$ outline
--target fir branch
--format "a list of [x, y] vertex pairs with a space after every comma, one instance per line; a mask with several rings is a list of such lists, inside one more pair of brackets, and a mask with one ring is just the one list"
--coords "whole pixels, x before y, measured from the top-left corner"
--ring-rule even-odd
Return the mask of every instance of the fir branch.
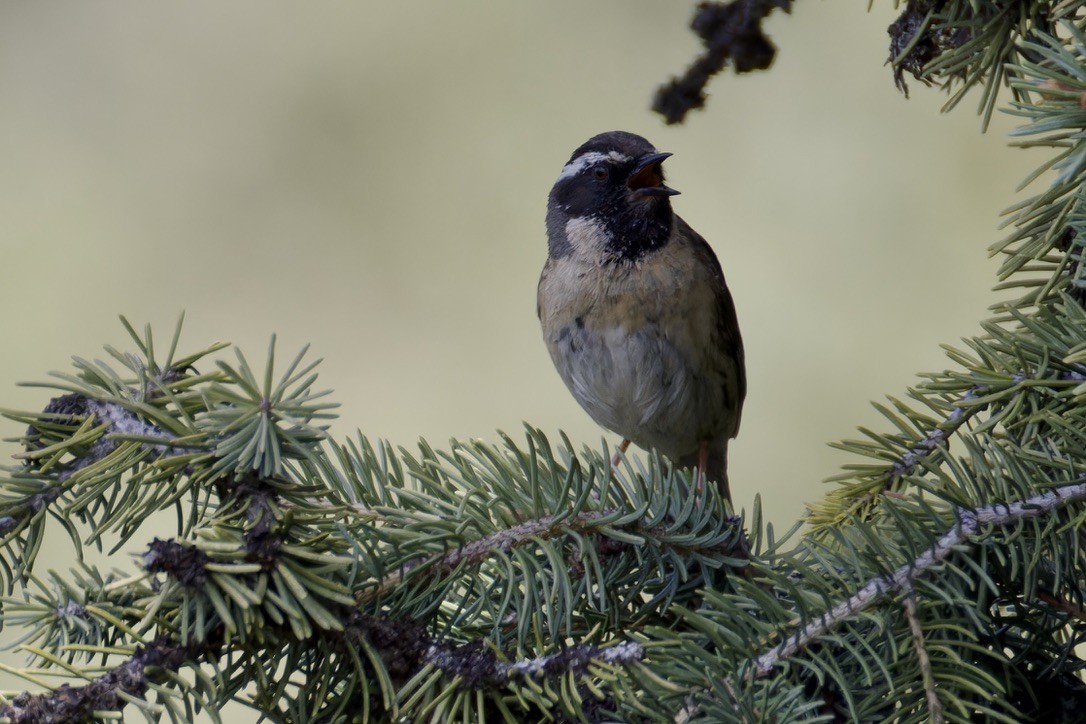
[[[622, 512], [617, 509], [608, 508], [603, 510], [581, 512], [574, 515], [547, 515], [500, 530], [440, 555], [405, 562], [398, 570], [367, 586], [356, 594], [356, 602], [363, 604], [378, 600], [403, 582], [408, 573], [416, 569], [423, 569], [436, 580], [441, 580], [456, 570], [461, 564], [478, 565], [497, 554], [569, 533], [587, 533], [596, 531], [606, 526], [621, 531], [650, 536], [665, 530], [667, 525], [647, 527], [638, 522], [616, 525], [612, 521]], [[748, 544], [741, 530], [734, 543], [726, 547], [698, 548], [677, 544], [667, 546], [683, 555], [712, 552], [743, 560], [749, 556]], [[605, 552], [616, 553], [614, 546], [625, 547], [630, 543], [608, 539], [608, 543], [600, 543]], [[735, 517], [727, 521], [737, 529], [741, 526], [741, 518]]]
[[784, 639], [781, 643], [754, 659], [754, 671], [757, 676], [769, 676], [778, 664], [794, 655], [816, 639], [857, 614], [882, 601], [886, 596], [910, 588], [912, 582], [948, 558], [955, 549], [966, 543], [967, 539], [978, 534], [985, 526], [1002, 527], [1024, 520], [1046, 516], [1072, 503], [1086, 500], [1086, 477], [1074, 484], [1051, 488], [1028, 498], [1016, 501], [996, 503], [970, 510], [958, 508], [957, 523], [914, 560], [889, 574], [872, 578], [856, 592]]
[[8, 508], [8, 515], [0, 517], [0, 538], [5, 537], [10, 533], [36, 517], [43, 510], [60, 498], [63, 494], [65, 489], [62, 485], [48, 485], [12, 504]]
[[510, 662], [499, 661], [482, 639], [457, 647], [435, 642], [427, 648], [424, 660], [450, 676], [456, 676], [466, 688], [485, 689], [506, 686], [512, 678], [537, 679], [555, 678], [566, 673], [585, 674], [592, 663], [627, 665], [640, 661], [644, 656], [644, 647], [636, 642], [627, 642], [605, 647], [588, 644], [575, 645], [557, 652], [533, 658]]
[[[345, 616], [343, 633], [327, 631], [320, 634], [337, 652], [371, 650], [379, 657], [396, 687], [395, 695], [400, 702], [415, 700], [398, 709], [399, 719], [430, 719], [418, 702], [425, 690], [445, 692], [436, 696], [442, 700], [447, 694], [475, 701], [480, 694], [501, 698], [511, 693], [520, 708], [532, 702], [540, 704], [539, 694], [572, 684], [576, 689], [579, 703], [575, 709], [568, 709], [563, 713], [587, 721], [611, 720], [613, 701], [608, 697], [601, 697], [600, 689], [584, 681], [598, 673], [599, 668], [630, 667], [642, 661], [646, 652], [641, 644], [629, 641], [605, 645], [594, 643], [573, 644], [540, 644], [559, 650], [529, 658], [504, 660], [485, 638], [459, 644], [428, 635], [425, 626], [417, 622], [373, 615], [354, 609]], [[562, 712], [546, 706], [550, 717], [557, 715], [558, 721], [567, 720]], [[517, 720], [509, 709], [502, 707], [505, 712], [504, 721]], [[462, 712], [458, 721], [472, 718]], [[598, 717], [592, 712], [604, 712]]]
[[85, 685], [76, 687], [65, 684], [51, 691], [39, 694], [21, 693], [8, 704], [0, 706], [0, 716], [12, 724], [39, 724], [44, 721], [59, 724], [91, 721], [97, 712], [119, 711], [126, 705], [128, 696], [141, 698], [149, 686], [168, 680], [169, 674], [198, 659], [203, 647], [183, 644], [167, 636], [161, 636], [144, 646], [138, 647], [129, 659], [112, 670]]
[[[1066, 293], [1082, 306], [1086, 306], [1086, 268], [1083, 264], [1086, 252], [1082, 237], [1073, 227], [1069, 227], [1055, 244], [1055, 248], [1064, 254], [1067, 261], [1066, 280], [1067, 278]], [[1080, 107], [1086, 110], [1086, 91], [1079, 96]]]
[[[84, 511], [88, 499], [106, 498], [94, 534], [122, 515], [134, 525], [193, 491], [175, 540], [153, 539], [143, 560], [146, 570], [167, 580], [127, 578], [107, 586], [131, 596], [100, 607], [95, 596], [45, 594], [3, 618], [13, 623], [57, 620], [28, 650], [48, 667], [62, 666], [63, 651], [132, 650], [147, 629], [197, 647], [187, 665], [221, 672], [195, 689], [173, 674], [154, 686], [177, 722], [181, 705], [215, 707], [234, 697], [283, 720], [310, 721], [361, 711], [398, 718], [462, 720], [487, 716], [625, 717], [638, 710], [651, 717], [686, 706], [706, 717], [794, 720], [833, 712], [871, 718], [891, 716], [884, 694], [899, 686], [911, 692], [908, 715], [953, 718], [963, 711], [1005, 714], [1057, 676], [1075, 676], [1074, 634], [1065, 646], [1043, 638], [1078, 624], [1073, 612], [1050, 601], [1012, 617], [971, 605], [977, 595], [1008, 599], [1041, 589], [1074, 603], [1080, 599], [1077, 552], [1064, 546], [1069, 533], [1046, 524], [1015, 527], [1015, 537], [981, 542], [985, 526], [1007, 527], [1086, 496], [1081, 459], [1081, 307], [1016, 317], [1017, 325], [986, 325], [987, 336], [968, 341], [976, 356], [951, 352], [965, 370], [937, 375], [913, 394], [938, 412], [934, 417], [898, 406], [886, 412], [899, 430], [860, 450], [880, 461], [859, 473], [867, 493], [907, 477], [924, 489], [920, 495], [806, 536], [791, 552], [752, 516], [755, 556], [750, 556], [740, 525], [712, 495], [691, 495], [688, 479], [667, 469], [613, 471], [605, 456], [552, 447], [540, 431], [529, 430], [529, 448], [455, 443], [447, 454], [421, 443], [422, 457], [360, 441], [330, 458], [315, 427], [308, 433], [276, 409], [313, 413], [309, 369], [290, 369], [279, 386], [264, 384], [245, 366], [148, 407], [128, 401], [120, 380], [117, 404], [151, 426], [128, 434], [106, 430], [132, 420], [84, 413], [81, 425], [44, 424], [41, 466], [18, 472], [8, 492], [15, 503], [50, 482], [74, 501], [57, 513]], [[61, 461], [85, 455], [106, 435], [124, 442], [62, 485], [54, 484]], [[169, 456], [172, 439], [218, 441], [214, 450], [174, 463], [147, 462], [148, 455]], [[894, 612], [863, 612], [903, 591], [906, 625], [881, 626]], [[1003, 701], [976, 699], [978, 685], [1006, 680]], [[1058, 479], [1078, 484], [1035, 496], [1027, 481]], [[12, 560], [25, 560], [39, 543], [11, 540]], [[947, 574], [916, 589], [939, 600], [918, 600], [913, 584], [938, 569]], [[289, 455], [259, 453], [261, 443], [285, 444]], [[205, 388], [214, 386], [216, 417], [207, 417]], [[966, 449], [959, 460], [944, 453], [952, 437]], [[947, 511], [936, 499], [955, 507], [956, 527], [946, 532]], [[738, 561], [748, 565], [750, 579], [726, 571]], [[267, 434], [260, 420], [283, 426], [284, 434]], [[953, 555], [972, 543], [979, 544], [977, 556]], [[1019, 659], [1038, 671], [1015, 677]], [[751, 679], [722, 678], [744, 666]], [[102, 365], [102, 380], [118, 377]]]
[[[622, 665], [638, 661], [645, 655], [641, 644], [627, 642], [608, 647], [580, 644], [549, 654], [513, 662], [501, 661], [483, 638], [458, 645], [428, 634], [424, 626], [405, 617], [397, 618], [374, 615], [359, 608], [332, 606], [327, 611], [336, 618], [336, 624], [312, 629], [312, 640], [327, 641], [336, 651], [359, 650], [365, 645], [375, 651], [391, 676], [400, 681], [409, 680], [431, 665], [463, 688], [483, 690], [508, 686], [513, 679], [551, 679], [567, 674], [584, 675], [592, 663]], [[562, 526], [556, 516], [528, 522], [451, 552], [431, 565], [437, 573], [448, 574], [463, 562], [477, 563], [498, 549], [507, 550], [535, 539], [546, 538], [563, 529], [574, 528], [586, 531], [592, 522], [613, 517], [616, 511], [608, 510], [573, 517]], [[194, 545], [154, 539], [144, 557], [144, 566], [150, 573], [163, 573], [192, 590], [208, 584], [208, 566], [231, 563], [214, 559]], [[255, 532], [254, 540], [283, 542], [260, 523], [271, 519], [272, 494], [260, 485], [260, 481], [248, 479], [234, 489], [238, 496], [248, 496], [250, 508], [249, 518], [257, 523], [247, 534]], [[288, 621], [277, 624], [265, 622], [265, 638], [268, 630], [279, 629], [282, 635], [298, 637]], [[272, 566], [271, 560], [263, 560], [263, 565]]]
[[359, 591], [356, 595], [357, 603], [364, 604], [379, 599], [401, 583], [410, 571], [422, 567], [437, 580], [443, 578], [456, 569], [461, 563], [478, 564], [495, 554], [530, 544], [539, 539], [547, 540], [568, 530], [583, 531], [593, 523], [613, 516], [616, 511], [612, 509], [579, 513], [571, 517], [551, 515], [529, 521], [498, 531], [441, 555], [425, 558], [418, 558], [404, 563], [401, 568]]
[[243, 534], [245, 561], [252, 563], [258, 563], [264, 571], [272, 570], [278, 563], [281, 550], [285, 542], [276, 527], [277, 519], [276, 511], [278, 506], [291, 505], [282, 498], [270, 482], [257, 476], [243, 475], [239, 476], [226, 476], [230, 486], [219, 491], [224, 500], [236, 502], [244, 508], [245, 518], [248, 525]]
[[731, 0], [731, 2], [701, 2], [690, 25], [705, 47], [705, 52], [695, 60], [682, 76], [674, 78], [657, 90], [653, 103], [653, 111], [662, 114], [669, 125], [682, 122], [689, 111], [704, 106], [706, 98], [705, 89], [712, 76], [720, 72], [731, 59], [737, 73], [768, 69], [777, 51], [762, 29], [762, 22], [776, 7], [790, 13], [792, 0]]
[[68, 577], [52, 570], [44, 578], [28, 577], [21, 595], [0, 598], [4, 626], [23, 634], [7, 645], [13, 648], [39, 649], [61, 657], [71, 665], [78, 659], [89, 661], [101, 650], [123, 648], [130, 640], [131, 626], [136, 624], [141, 616], [135, 613], [138, 609], [133, 605], [147, 590], [131, 581], [118, 585], [114, 577], [85, 564], [70, 571]]
[[924, 640], [924, 633], [919, 618], [916, 590], [909, 585], [903, 598], [902, 603], [909, 628], [911, 633], [923, 683], [930, 721], [934, 724], [942, 724], [945, 720], [943, 706], [936, 689], [930, 660]]
[[[921, 462], [935, 451], [945, 447], [953, 434], [972, 418], [987, 408], [987, 404], [971, 404], [988, 389], [986, 385], [975, 385], [960, 397], [959, 404], [952, 408], [941, 423], [933, 427], [897, 459], [891, 463], [885, 475], [884, 490], [889, 490], [902, 479], [914, 473]], [[1086, 375], [1076, 370], [1066, 370], [1058, 373], [1054, 378], [1060, 381], [1086, 381]], [[1021, 371], [1012, 376], [1012, 384], [1018, 385], [1027, 380], [1039, 379], [1036, 375]]]

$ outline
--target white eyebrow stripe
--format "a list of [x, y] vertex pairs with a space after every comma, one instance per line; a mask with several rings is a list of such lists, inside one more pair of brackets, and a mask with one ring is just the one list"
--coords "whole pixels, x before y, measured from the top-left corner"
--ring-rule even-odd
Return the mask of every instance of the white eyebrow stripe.
[[599, 152], [587, 152], [571, 160], [563, 169], [556, 182], [578, 175], [582, 171], [589, 166], [602, 161], [612, 160], [621, 163], [631, 161], [631, 157], [615, 151], [606, 154]]

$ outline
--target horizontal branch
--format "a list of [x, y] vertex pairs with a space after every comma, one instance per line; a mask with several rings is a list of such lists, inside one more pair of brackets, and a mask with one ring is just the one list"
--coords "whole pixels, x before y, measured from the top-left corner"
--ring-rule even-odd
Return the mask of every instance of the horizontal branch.
[[200, 654], [196, 648], [182, 644], [168, 637], [160, 637], [145, 646], [139, 647], [129, 659], [114, 669], [83, 686], [74, 687], [66, 683], [51, 691], [38, 694], [21, 693], [8, 704], [0, 707], [0, 716], [12, 724], [27, 724], [81, 722], [93, 720], [96, 712], [119, 711], [127, 702], [125, 696], [141, 697], [150, 684], [165, 681], [168, 672], [175, 672]]
[[[480, 564], [498, 552], [505, 552], [543, 540], [551, 539], [568, 531], [587, 533], [600, 522], [610, 518], [618, 511], [612, 507], [604, 510], [582, 512], [575, 515], [547, 515], [500, 530], [444, 553], [425, 558], [421, 557], [405, 563], [399, 570], [385, 576], [373, 585], [358, 592], [355, 600], [361, 605], [378, 599], [400, 584], [410, 571], [424, 567], [439, 580], [453, 572], [461, 563]], [[717, 552], [736, 558], [746, 559], [749, 555], [746, 537], [740, 529], [741, 518], [733, 517], [726, 521], [738, 531], [734, 545], [715, 548]], [[641, 535], [653, 536], [656, 532], [635, 522], [629, 525], [612, 527]], [[709, 552], [710, 547], [677, 546], [685, 555], [698, 551]], [[629, 544], [615, 541], [623, 546]]]
[[636, 642], [626, 642], [607, 647], [601, 647], [590, 644], [575, 645], [557, 652], [534, 658], [508, 662], [499, 661], [493, 651], [480, 641], [453, 648], [440, 643], [432, 644], [426, 651], [425, 660], [448, 675], [460, 677], [463, 684], [475, 689], [505, 686], [512, 678], [530, 678], [553, 677], [566, 673], [583, 674], [593, 662], [609, 664], [631, 664], [644, 658], [644, 647]]
[[506, 529], [500, 530], [442, 554], [407, 562], [398, 570], [377, 581], [376, 585], [359, 591], [356, 595], [356, 602], [363, 604], [376, 600], [401, 583], [409, 571], [424, 566], [432, 570], [439, 579], [451, 572], [462, 562], [480, 563], [499, 551], [507, 551], [540, 539], [549, 539], [565, 529], [582, 529], [593, 522], [611, 516], [615, 511], [607, 510], [583, 512], [571, 517], [563, 517], [551, 515], [524, 522]]

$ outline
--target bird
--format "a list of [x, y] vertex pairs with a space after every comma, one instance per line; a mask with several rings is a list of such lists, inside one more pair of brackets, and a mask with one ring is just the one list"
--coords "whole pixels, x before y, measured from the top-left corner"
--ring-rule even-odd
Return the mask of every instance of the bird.
[[660, 152], [644, 137], [621, 130], [595, 135], [572, 152], [549, 193], [546, 218], [548, 254], [537, 288], [537, 311], [547, 349], [563, 382], [594, 422], [622, 437], [621, 452], [631, 443], [659, 453], [681, 468], [695, 468], [698, 489], [704, 479], [715, 481], [724, 499], [731, 500], [727, 471], [728, 442], [738, 433], [746, 389], [744, 351], [735, 306], [719, 261], [707, 241], [672, 209], [671, 197], [680, 193], [664, 184], [662, 162], [673, 154]]

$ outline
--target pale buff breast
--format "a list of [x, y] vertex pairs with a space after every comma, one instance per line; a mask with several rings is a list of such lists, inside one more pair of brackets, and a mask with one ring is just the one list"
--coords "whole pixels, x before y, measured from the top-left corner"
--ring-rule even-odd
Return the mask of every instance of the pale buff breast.
[[539, 284], [540, 314], [547, 346], [561, 376], [577, 400], [596, 422], [643, 447], [655, 448], [669, 456], [681, 456], [696, 450], [701, 440], [725, 438], [734, 434], [724, 401], [727, 370], [720, 367], [720, 355], [715, 352], [718, 319], [709, 270], [699, 268], [680, 238], [636, 262], [599, 263], [597, 255], [577, 253], [549, 261]]

